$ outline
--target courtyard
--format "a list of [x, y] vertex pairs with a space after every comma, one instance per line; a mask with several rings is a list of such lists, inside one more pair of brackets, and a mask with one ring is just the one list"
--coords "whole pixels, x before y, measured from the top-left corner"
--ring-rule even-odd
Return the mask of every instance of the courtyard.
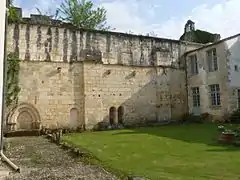
[[219, 145], [217, 141], [219, 134], [217, 130], [217, 126], [213, 124], [186, 124], [182, 125], [173, 125], [157, 127], [141, 128], [129, 130], [118, 130], [99, 132], [87, 132], [79, 134], [68, 134], [63, 137], [64, 141], [75, 146], [87, 149], [90, 152], [96, 157], [101, 165], [107, 169], [119, 175], [130, 174], [147, 177], [151, 179], [164, 179], [168, 180], [172, 179], [187, 180], [194, 179], [198, 180], [207, 179], [215, 180], [226, 179], [239, 179], [240, 149], [236, 147]]
[[8, 180], [113, 180], [117, 179], [115, 176], [107, 172], [103, 169], [96, 166], [91, 165], [87, 165], [83, 163], [77, 158], [73, 157], [68, 151], [62, 149], [54, 143], [49, 142], [49, 140], [43, 137], [15, 137], [11, 138], [8, 138], [7, 141], [9, 143], [9, 147], [5, 153], [8, 158], [20, 167], [21, 173], [13, 173], [1, 160], [0, 167], [3, 167], [10, 172], [10, 175], [5, 178]]

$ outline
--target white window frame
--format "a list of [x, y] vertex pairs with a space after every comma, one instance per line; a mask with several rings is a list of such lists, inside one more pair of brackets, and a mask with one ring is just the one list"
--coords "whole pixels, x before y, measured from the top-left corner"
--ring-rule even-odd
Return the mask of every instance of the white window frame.
[[200, 92], [199, 87], [193, 87], [191, 88], [192, 92], [192, 99], [193, 107], [200, 107], [201, 103], [200, 102]]
[[208, 68], [208, 71], [211, 72], [218, 71], [219, 68], [218, 65], [217, 55], [216, 48], [212, 48], [214, 49], [211, 49], [206, 52], [206, 56]]
[[209, 85], [210, 99], [211, 106], [220, 106], [221, 104], [220, 89], [220, 85], [218, 84], [211, 84], [213, 85]]
[[199, 72], [197, 59], [197, 55], [195, 53], [194, 55], [190, 55], [189, 57], [190, 65], [190, 69], [191, 75], [197, 75]]

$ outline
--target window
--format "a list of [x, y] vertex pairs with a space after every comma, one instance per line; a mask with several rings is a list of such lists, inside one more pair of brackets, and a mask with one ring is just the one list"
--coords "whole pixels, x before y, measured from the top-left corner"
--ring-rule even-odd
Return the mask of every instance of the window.
[[235, 72], [236, 71], [238, 71], [238, 66], [236, 64], [234, 67]]
[[199, 87], [193, 87], [192, 90], [193, 106], [194, 107], [200, 107], [200, 96]]
[[207, 60], [208, 68], [209, 72], [213, 72], [218, 70], [218, 65], [217, 60], [216, 49], [215, 48], [208, 51], [207, 52]]
[[210, 91], [210, 95], [211, 105], [213, 106], [217, 106], [221, 105], [220, 94], [220, 89], [219, 84], [214, 84], [209, 86]]
[[238, 109], [240, 109], [240, 89], [238, 89], [237, 92], [237, 100], [238, 102], [237, 101], [238, 105]]
[[197, 55], [195, 54], [196, 55], [192, 55], [189, 57], [190, 61], [191, 73], [191, 75], [195, 75], [198, 74], [198, 66], [197, 59]]

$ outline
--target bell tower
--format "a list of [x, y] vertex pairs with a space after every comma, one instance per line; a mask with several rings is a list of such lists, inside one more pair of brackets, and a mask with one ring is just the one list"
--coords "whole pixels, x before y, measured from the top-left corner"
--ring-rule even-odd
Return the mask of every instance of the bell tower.
[[184, 33], [190, 32], [195, 30], [195, 23], [193, 21], [189, 20], [188, 20], [186, 24], [185, 23]]

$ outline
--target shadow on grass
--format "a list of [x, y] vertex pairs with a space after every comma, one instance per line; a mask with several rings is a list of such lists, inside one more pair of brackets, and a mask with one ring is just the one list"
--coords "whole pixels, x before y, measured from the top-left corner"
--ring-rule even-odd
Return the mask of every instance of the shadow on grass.
[[211, 150], [212, 151], [236, 151], [240, 150], [240, 148], [230, 145], [226, 145], [218, 143], [218, 138], [220, 134], [220, 133], [217, 129], [217, 125], [215, 124], [205, 123], [207, 124], [189, 124], [173, 125], [169, 125], [157, 127], [148, 127], [132, 129], [134, 131], [130, 132], [118, 132], [112, 135], [136, 134], [146, 134], [173, 139], [186, 142], [188, 143], [192, 143], [205, 144], [211, 146], [223, 147], [225, 149], [221, 149]]

